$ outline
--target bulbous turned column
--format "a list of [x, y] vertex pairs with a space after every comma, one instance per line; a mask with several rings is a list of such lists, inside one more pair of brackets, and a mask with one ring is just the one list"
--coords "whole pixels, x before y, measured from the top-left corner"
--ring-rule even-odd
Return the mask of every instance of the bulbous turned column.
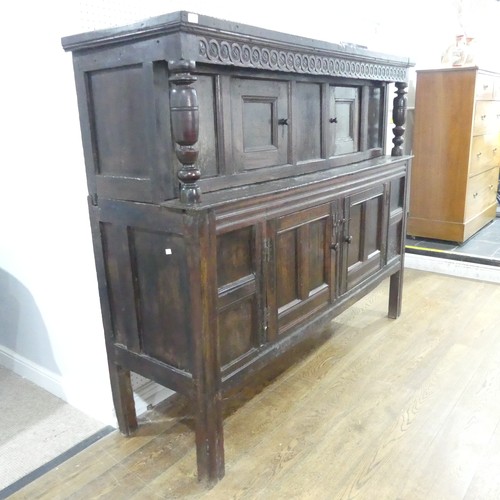
[[194, 204], [200, 202], [201, 192], [197, 182], [201, 176], [201, 172], [195, 165], [199, 151], [196, 145], [199, 131], [199, 114], [198, 99], [196, 89], [191, 86], [197, 79], [192, 73], [195, 68], [195, 61], [181, 60], [177, 61], [169, 61], [170, 81], [172, 85], [170, 92], [170, 103], [172, 134], [175, 145], [176, 156], [182, 165], [177, 174], [180, 184], [180, 201], [187, 204]]
[[395, 126], [393, 130], [394, 137], [392, 141], [394, 145], [391, 152], [391, 156], [403, 156], [403, 150], [402, 145], [404, 141], [403, 137], [405, 130], [404, 126], [406, 119], [407, 99], [406, 95], [407, 93], [406, 88], [408, 83], [402, 82], [396, 82], [396, 96], [393, 101], [393, 108], [392, 115]]

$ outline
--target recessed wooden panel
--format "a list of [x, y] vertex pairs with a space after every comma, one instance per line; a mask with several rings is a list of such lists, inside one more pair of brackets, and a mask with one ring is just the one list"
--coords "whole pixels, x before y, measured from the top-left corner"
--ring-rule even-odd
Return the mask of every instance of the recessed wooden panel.
[[405, 190], [404, 192], [405, 183], [404, 185], [405, 179], [403, 178], [399, 178], [391, 181], [390, 196], [390, 211], [392, 212], [398, 209], [403, 208], [404, 204], [404, 198]]
[[364, 208], [365, 212], [364, 231], [364, 250], [365, 258], [368, 258], [376, 252], [380, 250], [380, 227], [382, 211], [382, 197], [377, 197], [366, 201]]
[[382, 185], [351, 196], [347, 201], [348, 224], [347, 263], [347, 273], [344, 291], [352, 288], [378, 269], [380, 269], [386, 257], [386, 246], [388, 214], [384, 206], [385, 197], [384, 193], [386, 188]]
[[307, 251], [308, 257], [308, 263], [309, 269], [308, 273], [309, 281], [308, 287], [310, 292], [322, 285], [327, 283], [328, 279], [326, 275], [327, 270], [325, 265], [327, 236], [328, 232], [327, 227], [328, 218], [325, 218], [309, 223], [309, 234]]
[[277, 273], [278, 277], [277, 282], [277, 302], [278, 308], [282, 307], [298, 299], [298, 272], [297, 268], [298, 264], [297, 231], [294, 229], [283, 232], [277, 235], [276, 244], [276, 259], [278, 267]]
[[216, 116], [215, 109], [216, 105], [214, 77], [205, 75], [198, 75], [195, 87], [197, 91], [199, 110], [199, 136], [197, 144], [199, 153], [196, 165], [201, 171], [204, 178], [218, 175], [219, 171], [217, 157], [217, 149], [218, 145], [216, 131]]
[[94, 156], [97, 160], [97, 169], [100, 174], [129, 177], [149, 177], [147, 161], [145, 161], [145, 153], [148, 149], [148, 122], [146, 100], [146, 91], [142, 65], [134, 65], [108, 70], [96, 71], [88, 74], [88, 81], [91, 115], [93, 122]]
[[189, 369], [189, 342], [188, 333], [190, 328], [189, 307], [186, 250], [183, 238], [172, 234], [135, 229], [132, 233], [132, 246], [134, 250], [137, 303], [140, 319], [140, 329], [143, 352], [157, 359], [182, 369]]
[[402, 220], [397, 222], [390, 225], [389, 224], [388, 233], [387, 261], [389, 261], [393, 258], [397, 256], [401, 253], [402, 224]]
[[332, 268], [330, 243], [331, 244], [333, 225], [331, 203], [321, 205], [280, 217], [271, 225], [276, 232], [275, 241], [276, 249], [274, 253], [276, 295], [271, 293], [270, 314], [272, 318], [270, 330], [271, 335], [278, 335], [285, 334], [291, 326], [300, 322], [329, 302], [332, 283], [331, 268]]
[[232, 137], [235, 166], [236, 171], [288, 164], [288, 121], [289, 117], [288, 102], [288, 84], [284, 82], [268, 80], [255, 80], [240, 78], [234, 78], [231, 82], [231, 95]]
[[382, 146], [382, 122], [383, 112], [382, 89], [379, 87], [371, 87], [370, 85], [368, 92], [368, 121], [367, 126], [368, 148], [377, 148]]
[[100, 223], [107, 282], [107, 293], [113, 318], [112, 331], [113, 339], [116, 343], [124, 345], [135, 352], [140, 352], [140, 344], [137, 314], [135, 303], [133, 267], [131, 266], [128, 231], [125, 225], [106, 223]]
[[218, 287], [228, 284], [251, 274], [254, 272], [254, 235], [252, 226], [244, 228], [217, 236], [217, 273]]
[[258, 335], [256, 297], [253, 295], [249, 297], [233, 304], [218, 313], [218, 320], [219, 343], [221, 364], [224, 366], [237, 359], [244, 354], [258, 345], [257, 333]]
[[351, 267], [361, 260], [360, 251], [360, 238], [362, 234], [362, 204], [351, 206], [349, 216], [350, 218], [348, 226], [349, 230], [349, 235], [353, 237], [351, 242], [348, 246], [348, 259], [347, 266]]
[[303, 161], [320, 158], [321, 154], [321, 87], [319, 84], [307, 83], [297, 83], [294, 90], [296, 107], [293, 121], [295, 133], [295, 149], [297, 153], [297, 161]]
[[277, 147], [277, 142], [275, 138], [275, 129], [274, 118], [276, 111], [276, 98], [243, 97], [243, 148], [245, 152], [269, 150], [274, 151]]
[[330, 156], [339, 155], [357, 152], [359, 148], [359, 89], [355, 87], [332, 87], [330, 89], [330, 120], [335, 120], [331, 125], [331, 134], [333, 138], [330, 148]]

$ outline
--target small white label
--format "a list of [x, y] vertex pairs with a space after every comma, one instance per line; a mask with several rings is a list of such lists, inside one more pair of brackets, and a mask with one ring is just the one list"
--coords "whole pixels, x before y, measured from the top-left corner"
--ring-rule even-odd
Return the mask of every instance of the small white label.
[[192, 13], [188, 13], [188, 22], [196, 24], [198, 24], [198, 14]]
[[168, 255], [172, 255], [172, 250], [170, 248], [166, 248], [165, 250], [165, 254]]

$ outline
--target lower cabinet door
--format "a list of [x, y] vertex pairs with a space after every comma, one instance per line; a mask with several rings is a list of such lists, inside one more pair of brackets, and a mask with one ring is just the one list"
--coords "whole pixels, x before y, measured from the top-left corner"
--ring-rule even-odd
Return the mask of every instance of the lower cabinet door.
[[285, 333], [292, 327], [329, 304], [331, 296], [331, 290], [335, 270], [332, 264], [332, 252], [334, 252], [333, 231], [333, 204], [328, 203], [280, 217], [268, 222], [268, 250], [269, 258], [267, 292], [268, 322], [268, 334], [271, 339]]
[[345, 210], [345, 219], [343, 235], [343, 247], [341, 293], [347, 292], [384, 266], [386, 255], [386, 247], [388, 224], [388, 199], [385, 185], [381, 184], [346, 197], [344, 202]]

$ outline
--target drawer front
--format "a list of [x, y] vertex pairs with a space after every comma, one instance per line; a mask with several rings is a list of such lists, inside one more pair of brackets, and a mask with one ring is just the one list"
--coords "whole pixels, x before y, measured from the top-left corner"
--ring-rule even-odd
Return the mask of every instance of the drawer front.
[[477, 136], [473, 137], [471, 149], [469, 175], [475, 175], [488, 170], [493, 167], [500, 166], [500, 151], [499, 146], [500, 138], [500, 134], [492, 134]]
[[493, 169], [469, 178], [466, 201], [465, 220], [468, 220], [479, 214], [496, 202], [496, 195], [498, 183], [498, 168], [493, 168]]
[[475, 107], [473, 130], [473, 135], [491, 134], [500, 130], [500, 101], [477, 101]]
[[493, 98], [496, 100], [500, 100], [500, 77], [496, 77], [495, 79], [494, 77], [494, 89]]
[[496, 80], [494, 76], [478, 73], [476, 78], [475, 95], [476, 99], [493, 99], [495, 82]]

